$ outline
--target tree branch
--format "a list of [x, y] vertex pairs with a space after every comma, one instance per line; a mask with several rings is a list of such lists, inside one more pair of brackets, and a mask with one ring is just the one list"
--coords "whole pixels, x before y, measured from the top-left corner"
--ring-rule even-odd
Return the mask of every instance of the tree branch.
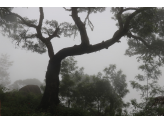
[[42, 34], [41, 30], [44, 17], [43, 8], [41, 7], [39, 8], [40, 14], [40, 16], [39, 23], [36, 29], [37, 33], [37, 38], [38, 38], [43, 42], [45, 43], [46, 39], [42, 36]]
[[71, 11], [71, 9], [66, 9], [68, 8], [62, 7], [67, 11]]
[[85, 25], [80, 19], [78, 16], [77, 7], [72, 7], [72, 17], [80, 32], [81, 38], [81, 45], [86, 46], [90, 45], [89, 44], [89, 40], [86, 30]]
[[152, 48], [145, 40], [140, 37], [133, 35], [130, 33], [127, 34], [127, 35], [130, 39], [131, 37], [137, 40], [140, 40], [147, 48], [151, 50]]
[[88, 18], [89, 20], [90, 9], [90, 7], [87, 14], [87, 15], [85, 19], [84, 23], [85, 25]]
[[118, 14], [117, 15], [118, 22], [120, 27], [120, 30], [124, 29], [123, 28], [123, 24], [122, 20], [121, 15], [123, 11], [123, 7], [120, 7], [120, 10]]
[[52, 45], [50, 41], [51, 40], [47, 40], [45, 43], [46, 46], [48, 50], [48, 54], [50, 59], [54, 56], [53, 46]]
[[50, 40], [55, 37], [56, 37], [60, 38], [61, 37], [57, 34], [60, 29], [58, 26], [52, 35], [49, 34], [49, 37], [46, 39]]
[[68, 56], [80, 55], [84, 54], [88, 53], [86, 54], [98, 51], [103, 49], [107, 49], [111, 46], [118, 41], [118, 39], [122, 37], [123, 36], [118, 36], [117, 38], [113, 38], [105, 41], [103, 41], [100, 43], [94, 45], [90, 45], [86, 48], [85, 48], [81, 45], [76, 45], [72, 47], [65, 48], [61, 50], [57, 53], [56, 52], [56, 56], [57, 56], [61, 59], [63, 59]]
[[88, 9], [89, 9], [86, 17], [84, 23], [86, 26], [86, 22], [88, 19], [88, 24], [93, 32], [94, 25], [93, 27], [93, 25], [89, 18], [90, 13], [91, 11], [89, 6]]
[[123, 9], [122, 13], [129, 10], [137, 10], [137, 8], [135, 8], [129, 7], [131, 8], [127, 8]]
[[38, 27], [39, 28], [41, 29], [43, 20], [44, 18], [43, 8], [41, 7], [39, 7], [40, 13], [40, 17]]
[[8, 11], [10, 15], [13, 15], [17, 17], [21, 20], [23, 24], [27, 25], [29, 27], [37, 28], [37, 26], [33, 24], [31, 24], [26, 21], [19, 15], [15, 13], [10, 12], [8, 9], [6, 9], [7, 13]]
[[[34, 27], [36, 30], [37, 32], [38, 33], [30, 36], [34, 37], [35, 36], [41, 40], [46, 46], [48, 50], [49, 57], [52, 58], [54, 55], [53, 47], [50, 41], [54, 36], [57, 36], [57, 33], [58, 29], [56, 29], [53, 35], [49, 36], [50, 38], [51, 39], [44, 38], [42, 35], [41, 30], [44, 17], [43, 8], [41, 7], [39, 8], [40, 12], [40, 17], [38, 26], [37, 26], [33, 24], [31, 24], [26, 21], [19, 15], [11, 12], [7, 9], [5, 10], [8, 12], [10, 12], [8, 13], [17, 17], [21, 20], [23, 24], [27, 25], [29, 27]], [[26, 40], [28, 38], [32, 38], [30, 37], [22, 37]]]
[[129, 28], [130, 20], [131, 22], [132, 18], [141, 12], [145, 10], [149, 9], [151, 8], [145, 7], [138, 9], [127, 17], [127, 18], [124, 25], [124, 30], [125, 34], [128, 32]]
[[[123, 28], [124, 29], [118, 30], [117, 30], [113, 37], [110, 39], [94, 45], [88, 45], [87, 47], [83, 47], [83, 45], [76, 45], [72, 47], [65, 48], [56, 53], [56, 55], [54, 56], [56, 56], [60, 59], [62, 60], [63, 59], [68, 56], [81, 55], [83, 54], [95, 52], [106, 48], [107, 49], [115, 43], [118, 42], [121, 37], [125, 35], [129, 31], [128, 27], [131, 20], [134, 16], [143, 11], [149, 8], [142, 8], [140, 9], [139, 9], [134, 12], [129, 16], [128, 17], [125, 22], [125, 24]], [[81, 36], [82, 44], [85, 44], [86, 39], [88, 42], [89, 43], [88, 37], [86, 31], [84, 24], [84, 22], [83, 24], [78, 16], [77, 8], [72, 8], [72, 17], [78, 27], [78, 28], [80, 31]], [[121, 7], [120, 14], [121, 14], [122, 9]], [[120, 25], [121, 25], [121, 21], [119, 20]], [[146, 44], [142, 39], [142, 42]]]

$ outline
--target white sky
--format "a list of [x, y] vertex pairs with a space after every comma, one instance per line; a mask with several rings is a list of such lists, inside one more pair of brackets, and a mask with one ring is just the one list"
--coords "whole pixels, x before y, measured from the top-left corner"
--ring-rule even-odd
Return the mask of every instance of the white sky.
[[[117, 43], [107, 49], [102, 50], [94, 53], [77, 56], [75, 58], [78, 62], [78, 67], [85, 67], [84, 72], [91, 75], [96, 74], [101, 71], [110, 64], [116, 64], [117, 68], [122, 70], [127, 77], [127, 84], [130, 80], [134, 80], [135, 75], [139, 74], [138, 68], [139, 64], [135, 57], [129, 57], [124, 55], [125, 51], [128, 47], [126, 39], [122, 37], [121, 43]], [[20, 48], [15, 49], [15, 44], [9, 38], [5, 37], [0, 34], [0, 54], [6, 54], [10, 55], [10, 60], [14, 61], [13, 65], [10, 69], [10, 77], [12, 82], [20, 79], [37, 78], [42, 82], [45, 78], [45, 74], [47, 67], [49, 58], [47, 52], [43, 54], [34, 53]], [[115, 25], [115, 21], [111, 19], [112, 15], [108, 7], [105, 12], [101, 13], [95, 14], [90, 15], [90, 19], [94, 25], [94, 29], [92, 32], [88, 26], [87, 29], [88, 34], [91, 44], [102, 42], [103, 40], [107, 40], [111, 38], [113, 34], [117, 29]], [[71, 17], [69, 12], [67, 12], [62, 8], [44, 8], [44, 12], [45, 18], [44, 20], [48, 19], [49, 20], [54, 19], [60, 22], [64, 22], [65, 21], [74, 23]], [[55, 53], [61, 49], [65, 47], [72, 46], [80, 43], [80, 38], [79, 36], [74, 39], [73, 38], [65, 38], [61, 37], [60, 39], [56, 38], [52, 40], [52, 45], [53, 43]], [[32, 19], [39, 19], [39, 8], [17, 8], [13, 11], [24, 17], [26, 16]], [[130, 92], [125, 98], [126, 102], [133, 98], [138, 98], [139, 100], [139, 96], [129, 85]], [[164, 84], [162, 80], [164, 80], [164, 76], [162, 76], [158, 83], [163, 86]], [[80, 14], [80, 17], [84, 18], [86, 14]], [[109, 6], [113, 6], [110, 3]], [[50, 4], [49, 6], [54, 6]], [[103, 6], [107, 6], [106, 4]]]

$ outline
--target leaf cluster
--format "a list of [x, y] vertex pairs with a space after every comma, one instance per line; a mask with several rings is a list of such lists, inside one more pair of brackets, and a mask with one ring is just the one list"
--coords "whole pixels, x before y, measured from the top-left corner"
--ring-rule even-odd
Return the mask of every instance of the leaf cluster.
[[[138, 61], [141, 61], [146, 62], [146, 63], [157, 67], [157, 66], [161, 67], [164, 62], [164, 52], [163, 45], [164, 47], [163, 36], [164, 32], [163, 25], [163, 17], [164, 17], [162, 13], [164, 13], [164, 9], [162, 8], [150, 8], [138, 14], [131, 20], [129, 28], [129, 33], [132, 34], [128, 36], [128, 43], [129, 47], [126, 51], [125, 55], [132, 56], [137, 55], [138, 57], [137, 56]], [[126, 15], [122, 18], [125, 18], [126, 20]]]

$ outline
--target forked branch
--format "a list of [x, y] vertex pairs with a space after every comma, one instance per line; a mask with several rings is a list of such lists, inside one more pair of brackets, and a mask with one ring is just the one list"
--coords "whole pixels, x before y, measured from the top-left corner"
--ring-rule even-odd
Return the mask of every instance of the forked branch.
[[72, 17], [80, 32], [81, 38], [81, 45], [85, 46], [89, 46], [89, 40], [86, 30], [85, 25], [81, 20], [79, 16], [78, 18], [78, 14], [77, 9], [79, 8], [75, 7], [72, 7]]

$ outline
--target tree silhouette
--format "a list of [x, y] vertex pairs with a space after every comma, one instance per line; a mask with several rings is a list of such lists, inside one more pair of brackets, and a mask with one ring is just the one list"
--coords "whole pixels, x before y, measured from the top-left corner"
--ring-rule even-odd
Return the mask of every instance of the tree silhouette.
[[[41, 102], [39, 108], [42, 109], [47, 109], [48, 107], [52, 107], [59, 104], [58, 91], [59, 93], [59, 76], [61, 61], [68, 56], [72, 56], [86, 54], [98, 51], [103, 49], [107, 49], [114, 44], [120, 42], [120, 38], [124, 36], [128, 37], [129, 41], [129, 48], [126, 53], [127, 54], [132, 56], [138, 54], [142, 56], [146, 53], [155, 53], [159, 51], [157, 47], [160, 45], [160, 48], [162, 48], [163, 42], [161, 40], [157, 40], [153, 35], [159, 33], [159, 36], [163, 37], [163, 23], [162, 25], [163, 9], [161, 8], [147, 8], [141, 7], [131, 8], [121, 7], [111, 8], [111, 11], [114, 15], [114, 19], [118, 21], [117, 25], [118, 29], [111, 38], [96, 44], [92, 45], [90, 42], [86, 29], [86, 21], [93, 30], [93, 25], [90, 20], [89, 17], [90, 14], [98, 12], [104, 12], [105, 8], [92, 7], [88, 7], [80, 8], [81, 7], [63, 8], [72, 14], [70, 15], [75, 23], [76, 24], [71, 24], [67, 22], [59, 23], [54, 20], [51, 21], [47, 20], [43, 25], [44, 13], [42, 6], [39, 9], [40, 14], [39, 21], [35, 20], [31, 20], [25, 17], [21, 17], [21, 16], [17, 14], [12, 12], [12, 8], [6, 8], [2, 7], [4, 8], [0, 8], [1, 13], [1, 27], [3, 34], [8, 36], [14, 40], [16, 40], [17, 44], [28, 50], [32, 50], [32, 51], [40, 53], [44, 53], [47, 49], [50, 60], [49, 61], [46, 74], [46, 86], [44, 94]], [[54, 53], [52, 44], [51, 43], [51, 39], [62, 36], [62, 35], [66, 36], [70, 36], [74, 34], [76, 35], [77, 31], [80, 33], [81, 39], [81, 45], [75, 45], [71, 47], [67, 47], [62, 49], [56, 53]], [[82, 22], [80, 17], [77, 15], [81, 12], [88, 12], [84, 22]], [[32, 33], [32, 30], [35, 30], [35, 33]], [[144, 60], [145, 56], [140, 59]], [[37, 39], [37, 42], [32, 39]], [[43, 36], [46, 34], [48, 37]]]

